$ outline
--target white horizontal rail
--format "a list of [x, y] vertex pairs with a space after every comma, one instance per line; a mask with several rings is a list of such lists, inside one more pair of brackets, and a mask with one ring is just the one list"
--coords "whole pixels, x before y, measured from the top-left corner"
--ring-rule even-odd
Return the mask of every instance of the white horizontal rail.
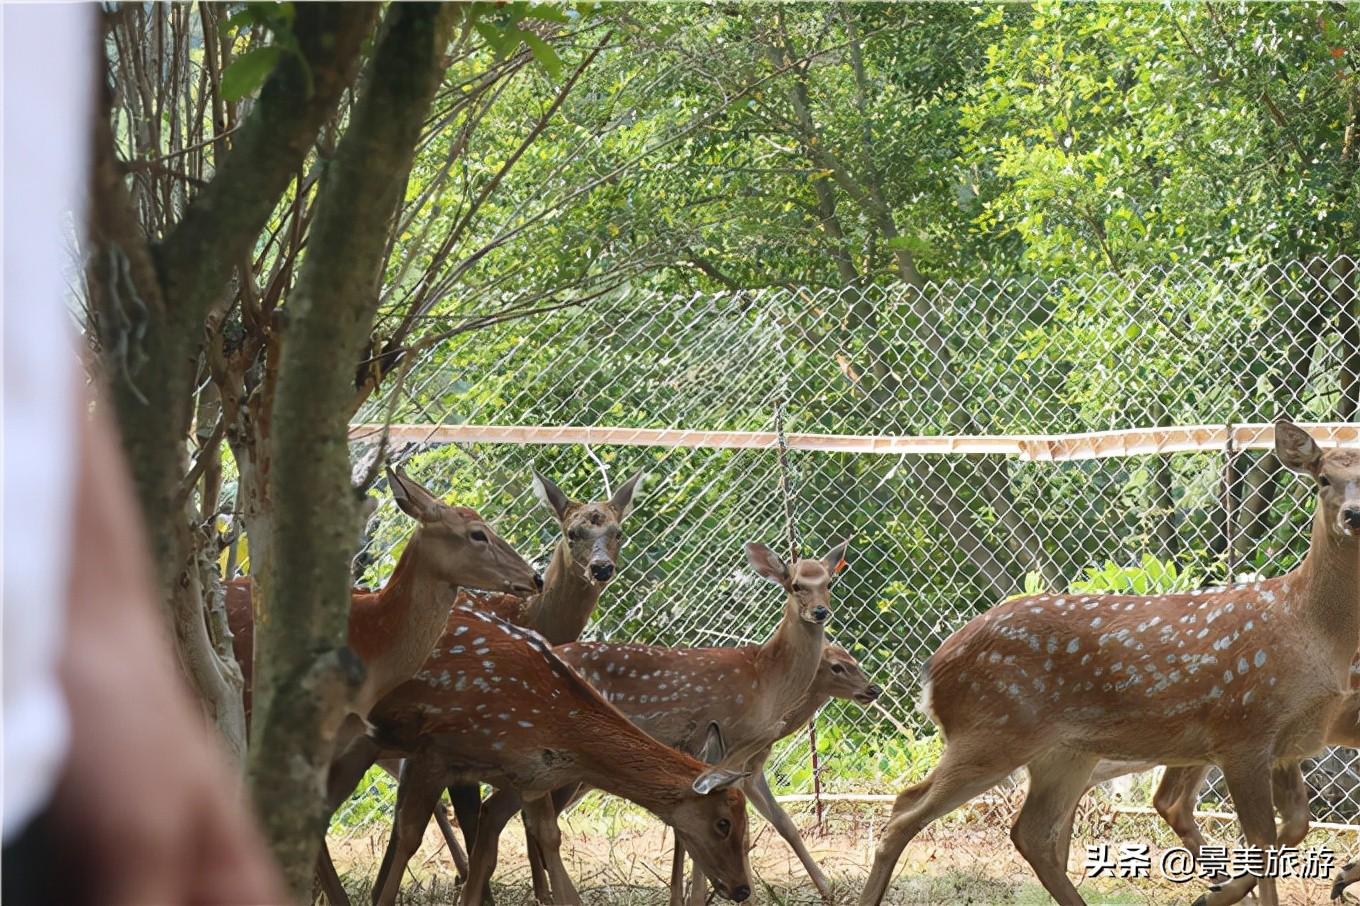
[[[1230, 429], [1234, 449], [1268, 449], [1274, 445], [1274, 425], [1258, 423], [1234, 425], [1204, 425], [1143, 428], [1069, 434], [1037, 435], [1006, 434], [950, 436], [787, 434], [788, 448], [812, 451], [902, 455], [988, 454], [1013, 456], [1030, 461], [1061, 461], [1188, 452], [1222, 451], [1227, 445]], [[392, 424], [388, 430], [391, 443], [481, 443], [545, 445], [556, 444], [610, 445], [716, 449], [766, 449], [775, 447], [778, 437], [772, 432], [718, 431], [616, 427], [554, 426], [501, 426], [458, 424]], [[1360, 423], [1301, 423], [1323, 446], [1360, 446]], [[350, 426], [351, 441], [376, 441], [382, 434], [383, 424], [363, 423]]]

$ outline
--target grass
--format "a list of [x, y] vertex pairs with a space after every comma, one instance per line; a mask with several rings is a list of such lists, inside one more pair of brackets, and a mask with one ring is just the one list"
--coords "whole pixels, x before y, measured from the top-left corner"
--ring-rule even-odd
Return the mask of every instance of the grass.
[[[885, 903], [895, 906], [933, 906], [937, 904], [1046, 904], [1052, 902], [1009, 842], [1008, 829], [1022, 796], [1014, 790], [978, 800], [933, 824], [914, 841], [902, 859]], [[593, 795], [562, 819], [564, 857], [586, 903], [595, 906], [665, 906], [672, 834], [646, 812], [614, 799]], [[1162, 879], [1081, 878], [1086, 843], [1148, 843], [1155, 854], [1179, 841], [1155, 818], [1115, 811], [1108, 797], [1091, 797], [1079, 812], [1069, 873], [1091, 906], [1157, 906], [1168, 903], [1189, 904], [1205, 890], [1202, 883], [1175, 884]], [[885, 803], [829, 803], [820, 833], [810, 806], [795, 804], [788, 806], [812, 853], [833, 881], [836, 903], [854, 903], [862, 886], [889, 806]], [[795, 856], [769, 826], [753, 814], [751, 829], [754, 904], [774, 906], [811, 906], [820, 902]], [[332, 833], [332, 850], [354, 903], [366, 903], [385, 842], [385, 825], [378, 820]], [[408, 868], [399, 903], [412, 906], [455, 903], [458, 895], [453, 867], [433, 824], [419, 853]], [[527, 906], [532, 903], [522, 829], [516, 821], [505, 830], [494, 890], [500, 906]], [[1329, 883], [1322, 880], [1286, 879], [1279, 884], [1282, 903], [1321, 906], [1328, 903]], [[1358, 845], [1353, 834], [1311, 832], [1304, 847], [1329, 846], [1345, 863]], [[1232, 846], [1236, 828], [1228, 822], [1205, 820], [1208, 842]]]

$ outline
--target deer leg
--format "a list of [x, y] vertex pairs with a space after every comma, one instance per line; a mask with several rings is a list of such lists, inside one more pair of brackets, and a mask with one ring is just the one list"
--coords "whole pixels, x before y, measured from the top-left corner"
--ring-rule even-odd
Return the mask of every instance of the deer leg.
[[[550, 894], [543, 854], [533, 837], [526, 823], [525, 827], [528, 858], [534, 895], [539, 902], [547, 902]], [[590, 788], [583, 784], [572, 784], [555, 789], [552, 794], [554, 809], [559, 816], [565, 813]]]
[[491, 890], [491, 876], [496, 870], [496, 863], [500, 850], [500, 835], [510, 821], [521, 808], [520, 796], [510, 789], [497, 789], [481, 806], [481, 814], [477, 822], [477, 838], [468, 857], [468, 882], [462, 888], [462, 906], [474, 906], [490, 902], [487, 898]]
[[685, 906], [685, 878], [686, 856], [683, 844], [677, 836], [674, 844], [670, 886], [670, 897], [669, 902], [670, 906]]
[[[1264, 850], [1276, 845], [1277, 838], [1271, 787], [1266, 778], [1271, 774], [1269, 763], [1256, 758], [1235, 762], [1226, 762], [1222, 765], [1225, 779], [1247, 844]], [[1255, 888], [1260, 906], [1279, 906], [1275, 879], [1267, 877], [1258, 879], [1250, 875], [1244, 875], [1217, 886], [1195, 901], [1195, 906], [1225, 906], [1240, 902]]]
[[1024, 804], [1010, 834], [1016, 848], [1031, 866], [1048, 893], [1062, 906], [1085, 906], [1085, 902], [1066, 874], [1066, 864], [1061, 858], [1065, 849], [1063, 839], [1069, 828], [1069, 817], [1075, 814], [1075, 806], [1086, 790], [1091, 771], [1099, 759], [1095, 756], [1063, 750], [1053, 750], [1029, 763], [1030, 785]]
[[705, 906], [708, 898], [708, 892], [707, 877], [696, 861], [690, 860], [692, 864], [688, 897], [688, 906]]
[[521, 807], [520, 798], [511, 790], [498, 790], [482, 804], [480, 816], [476, 824], [476, 837], [469, 856], [469, 873], [463, 890], [461, 902], [462, 906], [480, 906], [489, 902], [490, 880], [494, 871], [498, 857], [499, 838], [506, 824]]
[[438, 803], [444, 777], [443, 765], [436, 759], [417, 758], [407, 758], [401, 769], [392, 832], [374, 885], [372, 901], [377, 906], [391, 906], [395, 903], [406, 865], [418, 850], [431, 815]]
[[553, 893], [553, 903], [574, 905], [580, 903], [580, 898], [562, 862], [560, 849], [561, 839], [557, 818], [550, 795], [545, 795], [523, 803], [523, 812], [525, 823], [533, 828], [533, 835], [541, 849], [549, 876]]
[[832, 896], [830, 883], [808, 850], [791, 818], [776, 802], [763, 771], [753, 772], [752, 777], [744, 785], [750, 803], [776, 830], [795, 852], [822, 899], [829, 902]]
[[[1200, 791], [1210, 769], [1210, 765], [1167, 767], [1154, 794], [1153, 805], [1157, 812], [1198, 860], [1205, 841], [1194, 814]], [[1220, 875], [1209, 879], [1213, 883], [1223, 883], [1227, 878]]]
[[1290, 847], [1299, 845], [1308, 833], [1310, 819], [1308, 794], [1299, 762], [1276, 765], [1272, 770], [1272, 784], [1274, 804], [1282, 820], [1277, 830], [1277, 836], [1280, 847]]
[[551, 894], [543, 854], [526, 820], [524, 828], [532, 888], [536, 902], [543, 903], [550, 902]]
[[458, 841], [447, 813], [442, 807], [436, 807], [434, 814], [435, 819], [453, 861], [459, 882], [465, 880], [469, 869], [466, 852]]
[[[471, 854], [479, 835], [479, 827], [482, 804], [480, 784], [460, 784], [448, 786], [448, 795], [463, 834], [469, 857], [469, 873], [471, 870]], [[481, 895], [482, 901], [490, 906], [495, 902], [488, 882]]]
[[[332, 763], [328, 771], [327, 782], [327, 795], [328, 815], [333, 814], [354, 790], [368, 769], [377, 758], [380, 748], [376, 742], [366, 736], [355, 739]], [[349, 906], [350, 902], [338, 875], [323, 835], [316, 865], [316, 876], [318, 884], [327, 901], [333, 906]]]
[[326, 842], [323, 840], [318, 854], [316, 871], [317, 879], [323, 895], [330, 906], [350, 906], [350, 901], [336, 870]]
[[973, 741], [956, 741], [948, 742], [937, 766], [925, 780], [907, 789], [897, 797], [891, 816], [882, 833], [872, 866], [859, 902], [860, 906], [878, 906], [886, 893], [896, 864], [907, 845], [928, 824], [1006, 779], [1014, 769], [1029, 761], [1031, 752], [996, 745], [993, 739]]

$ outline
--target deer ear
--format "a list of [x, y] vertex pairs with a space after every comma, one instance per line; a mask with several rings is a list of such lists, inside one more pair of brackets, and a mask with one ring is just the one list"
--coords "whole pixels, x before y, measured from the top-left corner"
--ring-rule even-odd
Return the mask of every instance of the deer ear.
[[1295, 472], [1315, 476], [1322, 457], [1322, 452], [1310, 434], [1287, 419], [1282, 418], [1275, 423], [1275, 454], [1284, 466]]
[[403, 512], [420, 522], [430, 522], [436, 519], [442, 503], [426, 489], [406, 475], [403, 470], [388, 468], [387, 475], [395, 501]]
[[712, 792], [729, 788], [750, 776], [750, 772], [733, 770], [724, 768], [712, 768], [700, 774], [695, 780], [692, 785], [693, 790], [700, 795], [706, 795]]
[[849, 538], [834, 547], [823, 557], [823, 562], [829, 574], [833, 576], [846, 566], [845, 553], [852, 538]]
[[554, 482], [537, 472], [533, 473], [533, 491], [538, 500], [546, 507], [555, 514], [559, 521], [565, 518], [565, 513], [571, 501], [565, 494]]
[[632, 508], [632, 499], [637, 490], [641, 487], [643, 474], [640, 470], [616, 490], [610, 500], [610, 505], [617, 512], [620, 522], [626, 517]]
[[788, 569], [784, 562], [765, 545], [751, 541], [745, 545], [748, 562], [754, 571], [761, 576], [774, 584], [784, 587], [789, 581]]
[[704, 742], [698, 753], [699, 759], [708, 764], [716, 764], [721, 762], [726, 753], [726, 744], [723, 738], [720, 725], [716, 721], [712, 721], [708, 724]]

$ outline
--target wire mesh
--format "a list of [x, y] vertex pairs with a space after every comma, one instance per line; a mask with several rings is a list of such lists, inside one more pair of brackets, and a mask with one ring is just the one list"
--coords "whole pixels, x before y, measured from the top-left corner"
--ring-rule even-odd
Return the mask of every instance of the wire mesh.
[[[1360, 310], [1353, 259], [1344, 257], [1284, 267], [1166, 267], [1129, 275], [809, 289], [784, 287], [680, 298], [629, 290], [578, 308], [454, 337], [415, 362], [393, 416], [396, 421], [434, 424], [557, 425], [769, 431], [775, 399], [786, 401], [788, 431], [875, 435], [1047, 434], [1135, 427], [1268, 421], [1284, 413], [1298, 420], [1354, 421], [1360, 389]], [[789, 451], [800, 540], [811, 555], [852, 534], [848, 569], [834, 591], [834, 637], [856, 655], [885, 694], [871, 707], [833, 701], [817, 719], [823, 789], [835, 793], [893, 793], [933, 763], [934, 732], [914, 707], [919, 666], [954, 629], [1008, 595], [1039, 589], [1172, 590], [1280, 574], [1305, 552], [1310, 492], [1265, 453], [1220, 451], [1041, 463], [995, 456], [893, 456]], [[763, 641], [781, 614], [780, 593], [745, 570], [741, 543], [757, 539], [783, 549], [783, 516], [774, 450], [468, 443], [406, 446], [393, 454], [434, 491], [482, 511], [520, 550], [545, 562], [558, 530], [530, 493], [531, 469], [549, 475], [572, 496], [597, 498], [639, 468], [647, 475], [628, 522], [620, 574], [605, 593], [586, 637], [686, 645], [742, 644]], [[1360, 767], [1352, 750], [1336, 750], [1309, 764], [1315, 819], [1350, 824], [1360, 816]], [[410, 527], [385, 503], [371, 521], [359, 578], [381, 583]], [[795, 733], [776, 750], [768, 769], [775, 792], [811, 792], [807, 733]], [[349, 827], [391, 794], [385, 787], [359, 793], [337, 820]], [[389, 414], [379, 399], [355, 421], [379, 422]]]

